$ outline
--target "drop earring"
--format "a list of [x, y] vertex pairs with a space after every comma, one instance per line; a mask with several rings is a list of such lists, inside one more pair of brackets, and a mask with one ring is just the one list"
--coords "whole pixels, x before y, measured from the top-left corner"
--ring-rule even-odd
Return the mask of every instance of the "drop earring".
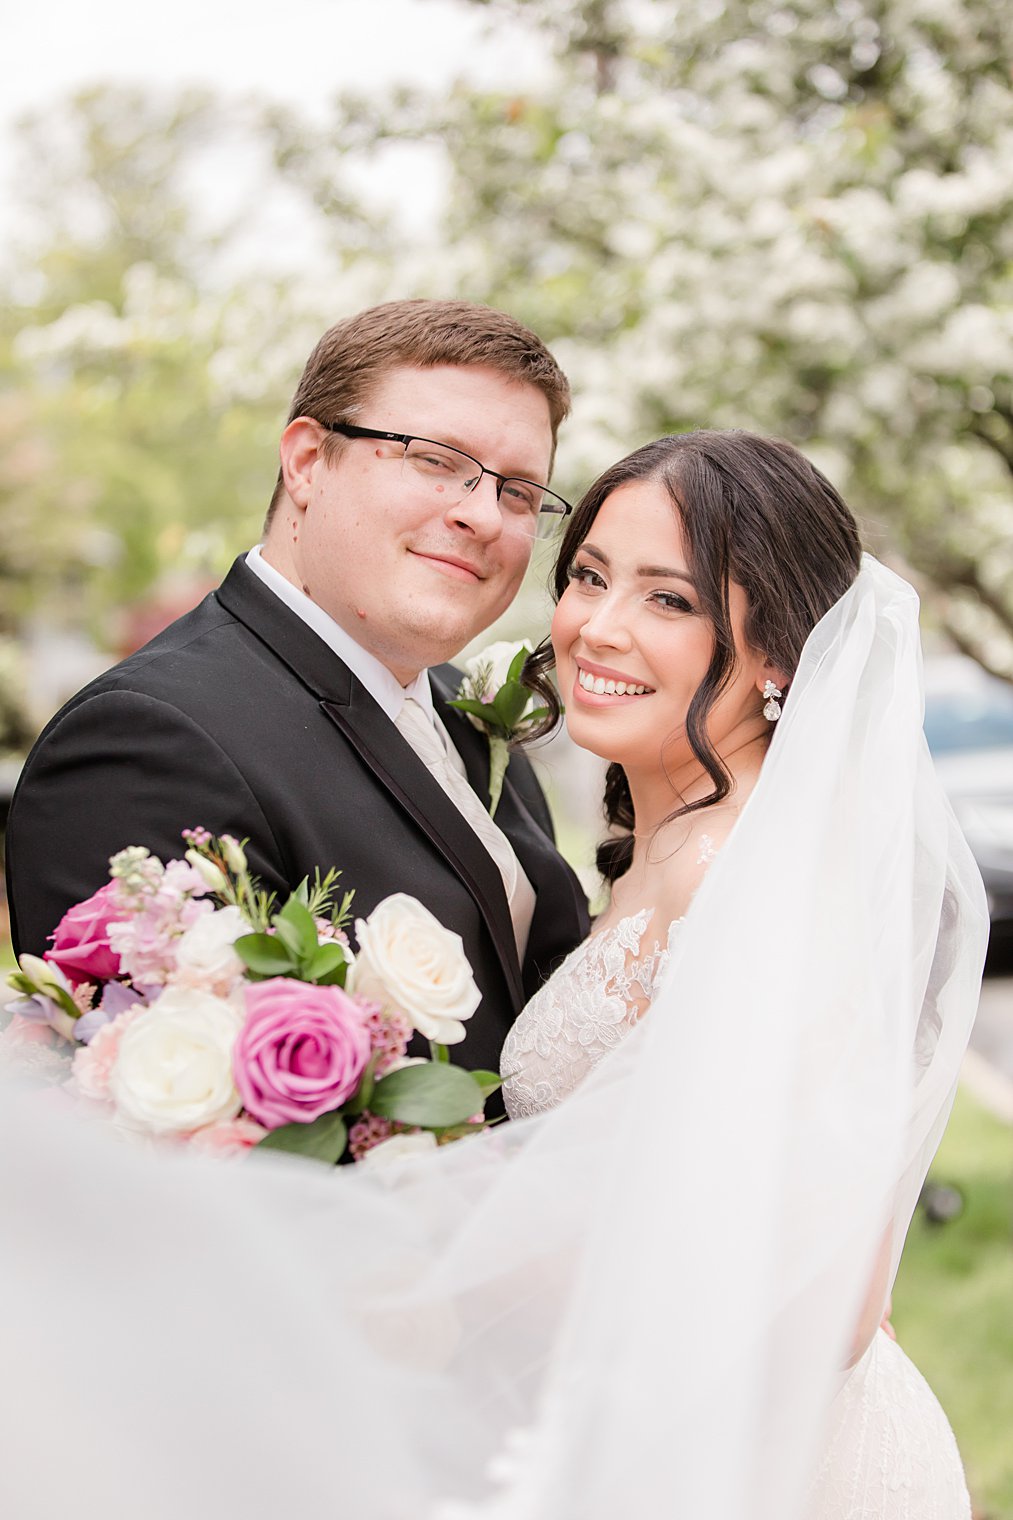
[[780, 718], [782, 710], [778, 699], [782, 697], [783, 693], [773, 680], [767, 680], [762, 693], [765, 703], [763, 710], [763, 715], [768, 722], [775, 723]]

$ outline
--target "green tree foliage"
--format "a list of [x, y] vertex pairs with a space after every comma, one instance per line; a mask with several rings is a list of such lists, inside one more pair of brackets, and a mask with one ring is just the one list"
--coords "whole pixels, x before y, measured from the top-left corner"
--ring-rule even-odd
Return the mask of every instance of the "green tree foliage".
[[257, 532], [276, 471], [276, 443], [291, 373], [303, 356], [290, 350], [306, 338], [297, 314], [271, 279], [249, 279], [229, 290], [219, 271], [236, 227], [210, 226], [199, 214], [190, 180], [231, 125], [222, 109], [204, 94], [160, 101], [131, 90], [93, 90], [74, 97], [59, 110], [26, 121], [22, 128], [23, 241], [6, 257], [4, 317], [0, 320], [0, 431], [9, 445], [0, 474], [0, 590], [10, 617], [34, 605], [69, 623], [101, 622], [107, 610], [140, 597], [162, 575], [189, 569], [218, 569]]

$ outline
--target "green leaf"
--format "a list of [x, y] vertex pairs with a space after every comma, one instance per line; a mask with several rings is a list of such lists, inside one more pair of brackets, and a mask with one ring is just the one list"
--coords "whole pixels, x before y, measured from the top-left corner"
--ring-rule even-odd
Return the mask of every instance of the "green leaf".
[[274, 924], [275, 929], [286, 941], [297, 958], [303, 960], [307, 959], [316, 951], [318, 943], [317, 929], [312, 916], [303, 902], [293, 895], [275, 917]]
[[258, 1143], [257, 1149], [273, 1150], [302, 1155], [334, 1165], [343, 1153], [347, 1142], [347, 1128], [341, 1111], [332, 1111], [307, 1124], [292, 1123], [274, 1130]]
[[277, 941], [283, 943], [294, 963], [300, 965], [304, 959], [302, 934], [293, 924], [281, 918], [280, 914], [276, 914], [272, 922]]
[[481, 1090], [484, 1098], [488, 1097], [502, 1086], [502, 1080], [498, 1072], [484, 1070], [473, 1070], [470, 1074]]
[[499, 723], [507, 733], [511, 735], [531, 697], [530, 690], [515, 683], [511, 683], [502, 687], [497, 695], [494, 705]]
[[521, 674], [527, 661], [530, 657], [530, 652], [522, 645], [517, 651], [510, 664], [504, 685], [511, 683], [521, 683]]
[[498, 723], [498, 719], [494, 703], [484, 703], [474, 699], [462, 698], [449, 701], [448, 705], [475, 717], [485, 724], [490, 723], [494, 726]]
[[409, 1066], [390, 1073], [377, 1082], [370, 1103], [370, 1109], [376, 1115], [410, 1125], [438, 1128], [456, 1125], [481, 1112], [483, 1107], [482, 1089], [469, 1073], [459, 1067], [444, 1063], [428, 1062], [422, 1065]]
[[349, 963], [347, 951], [340, 943], [329, 942], [319, 946], [305, 962], [303, 968], [303, 975], [305, 980], [323, 985], [344, 985]]
[[377, 1056], [374, 1052], [360, 1080], [359, 1088], [355, 1096], [344, 1105], [344, 1112], [350, 1116], [357, 1116], [363, 1113], [369, 1105], [374, 1091], [375, 1083], [374, 1072]]
[[266, 977], [291, 975], [297, 970], [287, 946], [277, 937], [265, 934], [245, 935], [235, 941], [234, 949], [249, 970], [257, 976]]

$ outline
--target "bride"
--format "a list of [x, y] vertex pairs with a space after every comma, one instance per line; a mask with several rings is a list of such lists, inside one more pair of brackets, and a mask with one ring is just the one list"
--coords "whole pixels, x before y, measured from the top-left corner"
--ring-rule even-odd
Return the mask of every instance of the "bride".
[[958, 1456], [942, 1411], [901, 1350], [876, 1330], [921, 1183], [945, 1123], [976, 1002], [987, 925], [979, 878], [933, 775], [921, 731], [917, 602], [909, 586], [860, 552], [854, 520], [831, 486], [789, 445], [740, 433], [698, 433], [650, 444], [607, 472], [579, 505], [561, 548], [553, 636], [568, 724], [577, 741], [611, 760], [605, 803], [612, 829], [600, 858], [613, 895], [594, 932], [527, 1006], [504, 1048], [505, 1097], [516, 1121], [483, 1137], [395, 1164], [330, 1170], [266, 1154], [242, 1167], [120, 1147], [19, 1093], [0, 1108], [2, 1262], [0, 1424], [7, 1437], [0, 1489], [10, 1515], [172, 1518], [358, 1513], [372, 1520], [613, 1520], [616, 1514], [749, 1520], [955, 1519], [970, 1513]]

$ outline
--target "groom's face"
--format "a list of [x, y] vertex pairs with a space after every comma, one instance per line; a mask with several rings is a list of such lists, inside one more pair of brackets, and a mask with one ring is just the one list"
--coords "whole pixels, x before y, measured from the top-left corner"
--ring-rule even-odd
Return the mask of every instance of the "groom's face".
[[[301, 418], [286, 429], [291, 479], [288, 488], [296, 508], [290, 545], [284, 546], [297, 582], [309, 596], [406, 684], [422, 669], [452, 657], [505, 610], [517, 592], [530, 557], [533, 525], [496, 499], [496, 480], [487, 474], [461, 499], [404, 468], [404, 447], [374, 439], [342, 440], [338, 454], [327, 460], [320, 448], [324, 429]], [[400, 367], [388, 373], [351, 419], [359, 426], [412, 435], [457, 447], [499, 474], [547, 483], [553, 443], [547, 399], [539, 389], [485, 366]]]

